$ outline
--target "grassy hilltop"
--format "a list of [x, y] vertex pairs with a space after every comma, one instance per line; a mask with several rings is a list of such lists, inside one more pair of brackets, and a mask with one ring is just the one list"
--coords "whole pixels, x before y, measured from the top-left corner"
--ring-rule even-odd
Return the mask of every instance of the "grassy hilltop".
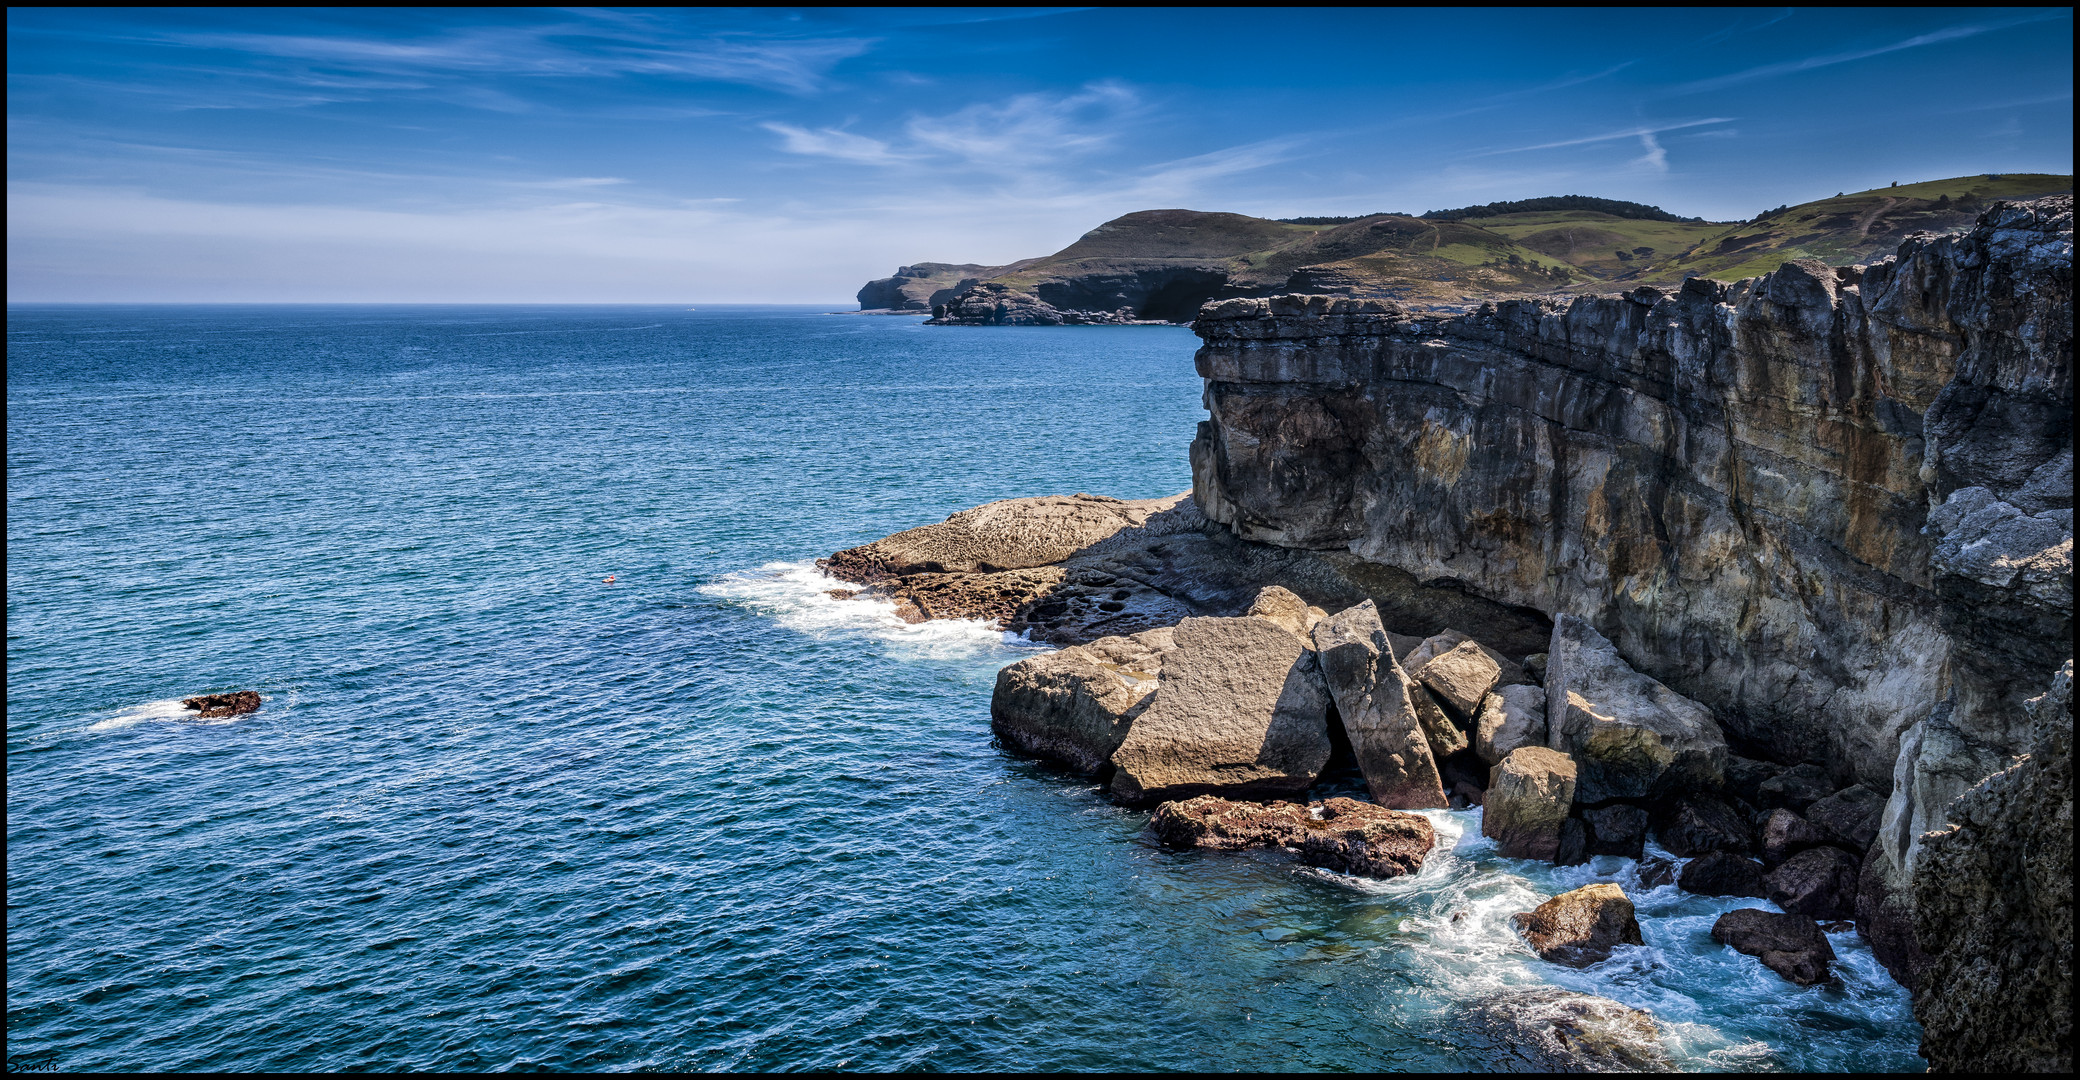
[[[996, 295], [1012, 292], [1062, 311], [1125, 312], [1135, 318], [1187, 321], [1205, 299], [1290, 292], [1320, 292], [1389, 297], [1417, 306], [1455, 307], [1505, 295], [1615, 291], [1641, 284], [1670, 285], [1692, 276], [1733, 279], [1767, 273], [1789, 259], [1810, 257], [1845, 265], [1883, 257], [1914, 231], [1963, 231], [1991, 202], [2072, 191], [2070, 175], [2012, 174], [1970, 176], [1850, 193], [1777, 209], [1742, 223], [1684, 219], [1649, 206], [1572, 195], [1406, 215], [1271, 220], [1236, 214], [1172, 209], [1136, 212], [1104, 223], [1056, 254], [991, 268], [924, 263], [904, 271], [919, 276], [871, 283], [861, 294], [862, 304], [899, 293], [911, 311], [946, 304], [979, 285]], [[928, 287], [918, 271], [936, 270]]]

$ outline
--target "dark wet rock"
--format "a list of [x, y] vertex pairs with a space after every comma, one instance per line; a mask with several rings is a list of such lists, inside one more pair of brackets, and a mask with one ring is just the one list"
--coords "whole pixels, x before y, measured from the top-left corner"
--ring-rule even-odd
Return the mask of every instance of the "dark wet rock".
[[1765, 809], [1786, 808], [1802, 813], [1812, 804], [1833, 794], [1836, 788], [1824, 767], [1810, 763], [1805, 763], [1790, 768], [1758, 786], [1758, 805]]
[[1486, 791], [1482, 820], [1482, 835], [1497, 840], [1500, 853], [1509, 857], [1551, 860], [1560, 852], [1562, 823], [1567, 820], [1576, 785], [1575, 764], [1566, 755], [1544, 747], [1522, 747], [1493, 768]]
[[1751, 897], [1767, 897], [1763, 865], [1741, 855], [1725, 852], [1711, 852], [1692, 860], [1683, 867], [1678, 880], [1679, 889], [1699, 895]]
[[1316, 622], [1311, 633], [1321, 668], [1357, 764], [1375, 801], [1392, 809], [1438, 808], [1447, 804], [1436, 761], [1416, 713], [1410, 691], [1419, 690], [1397, 662], [1373, 601], [1369, 600]]
[[2028, 756], [1977, 785], [1956, 801], [1953, 826], [1924, 838], [1923, 859], [1912, 884], [1917, 935], [1929, 958], [1914, 1009], [1923, 1026], [1923, 1053], [1936, 1071], [2072, 1072], [2073, 951], [2072, 661], [2065, 661], [2046, 692], [2027, 704], [2032, 727]]
[[1866, 855], [1860, 872], [1857, 892], [1855, 925], [1858, 932], [1870, 945], [1874, 956], [1898, 983], [1910, 990], [1917, 990], [1928, 961], [1915, 936], [1908, 895], [1895, 888], [1888, 858], [1882, 846], [1874, 846]]
[[1554, 865], [1565, 866], [1586, 864], [1588, 857], [1586, 828], [1581, 818], [1571, 816], [1562, 822], [1557, 850], [1553, 858]]
[[1794, 855], [1764, 875], [1768, 898], [1786, 911], [1822, 919], [1848, 919], [1855, 917], [1855, 899], [1860, 869], [1859, 857], [1835, 847], [1815, 847]]
[[1461, 809], [1482, 806], [1485, 800], [1485, 789], [1463, 780], [1454, 783], [1450, 798], [1456, 808]]
[[1822, 929], [1813, 918], [1804, 915], [1771, 913], [1758, 909], [1739, 909], [1725, 914], [1716, 921], [1710, 933], [1713, 939], [1746, 955], [1755, 956], [1767, 967], [1800, 986], [1810, 986], [1830, 979], [1829, 965], [1836, 957]]
[[1677, 869], [1675, 863], [1657, 856], [1648, 856], [1639, 860], [1637, 870], [1639, 889], [1646, 890], [1677, 883]]
[[1660, 805], [1655, 816], [1654, 831], [1662, 845], [1678, 856], [1690, 857], [1713, 851], [1748, 852], [1753, 848], [1753, 835], [1742, 815], [1724, 800], [1711, 795], [1693, 794], [1677, 796]]
[[1725, 774], [1726, 791], [1752, 805], [1760, 805], [1760, 786], [1785, 771], [1785, 767], [1771, 762], [1743, 757], [1729, 754]]
[[1574, 967], [1585, 967], [1609, 958], [1615, 946], [1644, 944], [1631, 902], [1616, 884], [1598, 883], [1564, 893], [1539, 905], [1533, 912], [1513, 914], [1511, 923], [1542, 959]]
[[1616, 855], [1636, 859], [1643, 855], [1649, 820], [1648, 812], [1644, 808], [1626, 804], [1616, 804], [1586, 811], [1581, 815], [1587, 828], [1586, 851], [1588, 855]]
[[1887, 799], [1859, 783], [1811, 804], [1806, 811], [1806, 818], [1833, 842], [1861, 853], [1870, 847], [1876, 836]]
[[257, 711], [262, 705], [261, 694], [253, 691], [232, 692], [200, 695], [181, 700], [183, 708], [199, 711], [200, 718], [223, 718]]
[[1389, 878], [1417, 872], [1434, 844], [1434, 831], [1424, 817], [1341, 797], [1305, 806], [1286, 802], [1264, 804], [1232, 801], [1209, 795], [1161, 804], [1151, 819], [1150, 827], [1158, 838], [1170, 846], [1206, 848], [1225, 851], [1277, 847], [1297, 851], [1303, 863], [1361, 876]]
[[1571, 1073], [1670, 1070], [1675, 1066], [1660, 1044], [1660, 1031], [1651, 1014], [1608, 999], [1549, 987], [1508, 991], [1471, 1004], [1465, 1011], [1458, 1026], [1493, 1049], [1497, 1072], [1520, 1066], [1526, 1071]]
[[1769, 812], [1762, 825], [1760, 843], [1763, 860], [1766, 865], [1774, 866], [1803, 850], [1832, 842], [1832, 835], [1791, 810], [1779, 808]]
[[1555, 618], [1546, 676], [1549, 745], [1574, 757], [1581, 772], [1579, 798], [1586, 803], [1658, 797], [1672, 791], [1716, 789], [1721, 783], [1727, 751], [1724, 737], [1710, 710], [1632, 668], [1619, 655], [1614, 645], [1580, 617], [1563, 613]]

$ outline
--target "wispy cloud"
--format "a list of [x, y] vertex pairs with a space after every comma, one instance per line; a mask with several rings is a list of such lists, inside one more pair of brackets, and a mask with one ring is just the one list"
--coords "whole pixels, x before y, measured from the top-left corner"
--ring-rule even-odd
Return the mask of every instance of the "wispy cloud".
[[832, 128], [825, 128], [813, 131], [785, 123], [767, 122], [760, 126], [783, 136], [782, 149], [790, 153], [828, 158], [861, 164], [876, 165], [893, 164], [908, 160], [906, 156], [895, 153], [886, 142]]
[[1078, 93], [1065, 95], [1023, 94], [997, 104], [975, 104], [941, 117], [915, 117], [905, 126], [909, 137], [922, 146], [958, 157], [972, 164], [991, 168], [1021, 168], [1094, 151], [1114, 142], [1118, 123], [1140, 105], [1134, 91], [1114, 81], [1088, 84]]
[[[1649, 138], [1662, 132], [1731, 122], [1738, 118], [1714, 117], [1705, 119], [1669, 124], [1636, 127], [1589, 136], [1530, 145], [1478, 152], [1467, 157], [1483, 157], [1599, 143], [1632, 138]], [[1650, 154], [1659, 144], [1648, 143]]]
[[1747, 23], [1748, 16], [1744, 15], [1726, 28], [1706, 36], [1694, 43], [1699, 47], [1714, 44], [1738, 34], [1755, 32], [1786, 20], [1796, 11], [1792, 8], [1786, 8], [1761, 22], [1751, 25]]
[[1667, 153], [1650, 130], [1639, 134], [1642, 147], [1646, 151], [1643, 156], [1635, 160], [1634, 164], [1642, 165], [1656, 172], [1664, 174], [1668, 172]]
[[1737, 72], [1680, 85], [1669, 89], [1671, 94], [1687, 94], [1707, 92], [1746, 82], [1783, 76], [1856, 61], [1900, 51], [1969, 38], [1986, 33], [2032, 23], [2070, 17], [2070, 12], [2062, 11], [1988, 23], [1966, 24], [1944, 28], [1880, 46], [1819, 55], [1755, 67]]

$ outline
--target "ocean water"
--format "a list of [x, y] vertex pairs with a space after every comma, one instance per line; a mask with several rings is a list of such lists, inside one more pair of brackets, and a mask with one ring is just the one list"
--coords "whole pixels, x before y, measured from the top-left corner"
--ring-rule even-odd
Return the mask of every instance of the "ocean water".
[[[901, 624], [885, 605], [828, 598], [812, 559], [991, 499], [1060, 491], [1152, 498], [1189, 488], [1186, 447], [1201, 413], [1189, 331], [1167, 327], [925, 328], [915, 318], [836, 316], [805, 309], [562, 308], [11, 307], [7, 326], [8, 1039], [10, 1059], [76, 1070], [1512, 1069], [1527, 1063], [1458, 1022], [1466, 1003], [1506, 988], [1555, 984], [1653, 1010], [1679, 1065], [1702, 1070], [1918, 1070], [1909, 1002], [1853, 934], [1834, 934], [1842, 984], [1801, 990], [1708, 939], [1714, 917], [1745, 902], [1639, 890], [1626, 859], [1560, 869], [1496, 857], [1473, 812], [1432, 812], [1441, 843], [1419, 875], [1382, 884], [1300, 867], [1284, 857], [1165, 851], [1089, 784], [993, 747], [987, 705], [996, 669], [1037, 649], [973, 623]], [[1541, 963], [1514, 939], [1507, 915], [1589, 880], [1619, 880], [1637, 900], [1647, 944], [1583, 972]], [[247, 687], [264, 694], [261, 712], [220, 722], [185, 719], [178, 697]]]

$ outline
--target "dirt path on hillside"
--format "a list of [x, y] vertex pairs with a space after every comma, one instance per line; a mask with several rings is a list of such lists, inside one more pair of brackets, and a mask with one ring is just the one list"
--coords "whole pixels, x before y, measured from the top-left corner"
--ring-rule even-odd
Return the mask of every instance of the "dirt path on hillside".
[[1859, 238], [1867, 238], [1869, 228], [1878, 217], [1898, 204], [1901, 200], [1891, 197], [1885, 197], [1882, 205], [1871, 211], [1858, 222], [1858, 232]]

